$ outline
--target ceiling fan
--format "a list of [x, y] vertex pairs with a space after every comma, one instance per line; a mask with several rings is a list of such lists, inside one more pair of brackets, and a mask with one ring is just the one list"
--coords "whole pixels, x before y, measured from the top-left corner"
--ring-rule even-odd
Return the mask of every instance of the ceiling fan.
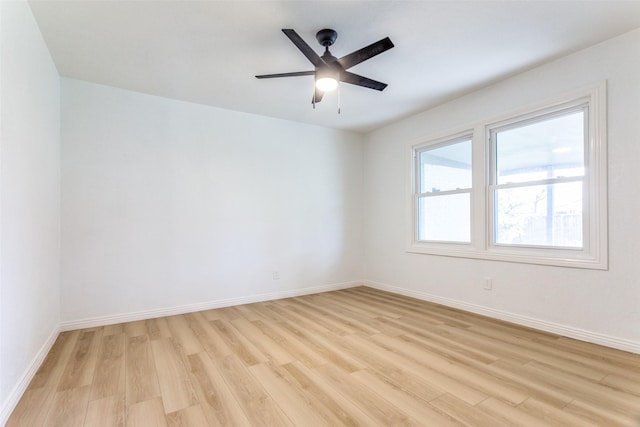
[[303, 76], [315, 76], [315, 90], [312, 100], [313, 104], [320, 102], [325, 92], [335, 90], [339, 81], [381, 91], [385, 89], [387, 84], [358, 75], [346, 70], [385, 51], [394, 47], [389, 37], [385, 38], [340, 58], [334, 57], [329, 50], [329, 46], [333, 45], [337, 38], [337, 31], [330, 29], [322, 29], [316, 34], [316, 38], [321, 45], [325, 47], [324, 55], [320, 56], [292, 29], [282, 29], [283, 32], [316, 68], [312, 71], [306, 71], [261, 75], [255, 75], [257, 79]]

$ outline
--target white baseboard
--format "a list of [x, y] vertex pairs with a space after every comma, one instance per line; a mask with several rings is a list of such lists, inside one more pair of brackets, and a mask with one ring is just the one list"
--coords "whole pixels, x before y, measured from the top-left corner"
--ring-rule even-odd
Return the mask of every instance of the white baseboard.
[[614, 337], [565, 325], [486, 307], [461, 301], [430, 294], [426, 292], [407, 289], [382, 283], [370, 281], [364, 281], [365, 286], [443, 305], [521, 325], [575, 339], [640, 354], [640, 343], [633, 341]]
[[343, 289], [364, 285], [364, 280], [348, 282], [311, 287], [252, 295], [177, 306], [160, 309], [156, 309], [127, 313], [61, 322], [60, 327], [60, 331], [64, 331], [103, 326], [120, 323], [181, 314], [231, 306], [286, 298]]
[[28, 386], [43, 362], [56, 340], [60, 331], [59, 327], [56, 326], [40, 349], [32, 360], [25, 371], [0, 407], [0, 426], [4, 426], [8, 420], [8, 419], [26, 390]]

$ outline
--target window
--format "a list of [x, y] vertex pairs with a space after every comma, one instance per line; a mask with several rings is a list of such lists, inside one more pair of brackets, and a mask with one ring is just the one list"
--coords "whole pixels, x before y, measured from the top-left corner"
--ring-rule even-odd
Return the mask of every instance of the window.
[[491, 243], [495, 245], [582, 249], [584, 241], [583, 224], [583, 194], [585, 174], [585, 161], [584, 157], [587, 138], [588, 105], [584, 104], [576, 107], [490, 129], [491, 177], [489, 188], [492, 224]]
[[573, 267], [607, 269], [605, 84], [601, 83], [516, 115], [477, 124], [472, 130], [412, 146], [412, 223], [409, 251], [421, 253]]
[[470, 243], [470, 212], [472, 175], [471, 170], [471, 135], [433, 145], [429, 145], [416, 150], [417, 192], [416, 196], [417, 218], [417, 235], [419, 241], [434, 241], [466, 243]]

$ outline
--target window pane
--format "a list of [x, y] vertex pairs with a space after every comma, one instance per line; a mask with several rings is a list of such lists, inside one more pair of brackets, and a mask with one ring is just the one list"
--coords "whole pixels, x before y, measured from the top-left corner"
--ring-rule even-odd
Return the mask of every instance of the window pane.
[[472, 178], [471, 169], [471, 140], [464, 141], [428, 150], [419, 152], [420, 193], [426, 193], [451, 190], [471, 188], [471, 182]]
[[420, 198], [418, 204], [418, 240], [427, 241], [462, 242], [466, 243], [470, 242], [470, 193], [455, 194]]
[[496, 184], [517, 183], [551, 178], [584, 176], [584, 147], [585, 143], [584, 126], [584, 111], [579, 111], [512, 129], [500, 131], [495, 133], [496, 149]]
[[582, 224], [583, 212], [583, 194], [582, 181], [574, 182], [501, 189], [495, 190], [495, 240], [496, 244], [579, 248], [583, 247], [583, 228]]

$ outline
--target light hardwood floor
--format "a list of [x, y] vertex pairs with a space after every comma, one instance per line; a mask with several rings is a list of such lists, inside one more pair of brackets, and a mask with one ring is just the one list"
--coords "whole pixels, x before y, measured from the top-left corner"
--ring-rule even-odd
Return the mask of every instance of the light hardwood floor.
[[637, 426], [640, 419], [640, 356], [537, 331], [370, 288], [358, 288], [61, 333], [8, 422], [8, 426], [306, 426], [394, 426], [398, 425], [441, 426]]

